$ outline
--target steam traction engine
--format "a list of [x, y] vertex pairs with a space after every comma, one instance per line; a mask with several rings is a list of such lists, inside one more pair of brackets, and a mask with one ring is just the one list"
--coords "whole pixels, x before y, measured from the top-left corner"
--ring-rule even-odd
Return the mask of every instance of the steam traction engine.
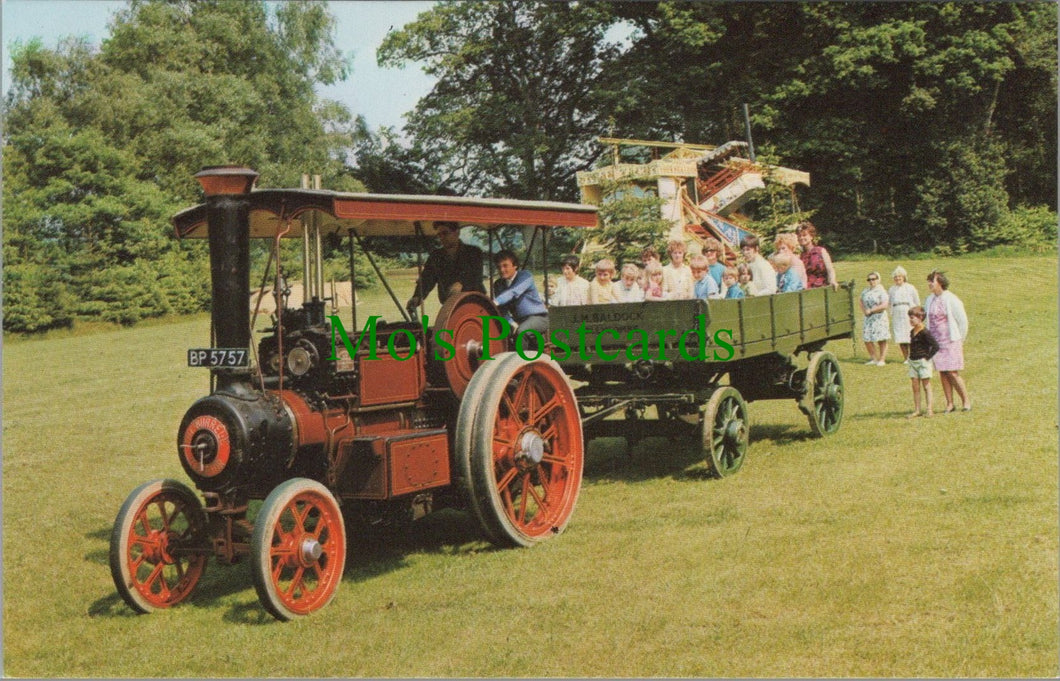
[[[118, 514], [111, 538], [110, 567], [118, 592], [132, 608], [142, 613], [172, 606], [191, 595], [211, 556], [228, 565], [249, 556], [255, 588], [264, 608], [282, 621], [315, 611], [332, 600], [344, 572], [347, 519], [374, 521], [394, 516], [415, 517], [446, 506], [470, 509], [486, 537], [499, 545], [533, 545], [563, 531], [575, 506], [582, 477], [583, 443], [578, 404], [559, 365], [545, 358], [529, 362], [483, 334], [483, 318], [500, 314], [488, 297], [473, 292], [449, 297], [430, 330], [398, 305], [403, 321], [377, 324], [376, 335], [360, 334], [354, 305], [351, 351], [333, 339], [332, 319], [324, 315], [321, 238], [333, 234], [349, 238], [351, 282], [355, 251], [365, 237], [425, 235], [436, 219], [494, 228], [501, 225], [595, 227], [595, 207], [566, 204], [438, 197], [347, 194], [317, 190], [252, 190], [257, 174], [245, 168], [217, 167], [198, 173], [207, 201], [173, 218], [179, 238], [208, 238], [212, 281], [212, 348], [189, 350], [189, 364], [211, 367], [213, 389], [190, 407], [179, 426], [176, 452], [204, 502], [184, 483], [169, 479], [149, 481], [132, 492]], [[281, 288], [279, 243], [284, 237], [302, 237], [307, 295], [302, 308], [286, 310], [278, 294], [275, 326], [252, 349], [249, 305], [249, 239], [269, 238], [277, 288]], [[446, 356], [434, 347], [440, 332], [456, 350]], [[264, 499], [254, 519], [247, 515], [250, 500]], [[497, 327], [488, 336], [502, 337]]]

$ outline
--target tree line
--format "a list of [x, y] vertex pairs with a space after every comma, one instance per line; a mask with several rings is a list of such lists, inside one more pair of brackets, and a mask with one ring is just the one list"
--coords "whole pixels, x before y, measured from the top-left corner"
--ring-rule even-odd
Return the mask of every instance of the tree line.
[[[208, 266], [202, 244], [177, 243], [167, 220], [178, 210], [200, 200], [192, 175], [206, 164], [241, 163], [261, 172], [260, 186], [296, 186], [303, 171], [323, 174], [325, 187], [351, 191], [485, 195], [525, 199], [578, 200], [574, 174], [607, 161], [596, 136], [717, 143], [744, 138], [743, 103], [749, 107], [755, 145], [761, 159], [811, 172], [814, 187], [797, 196], [834, 251], [947, 249], [956, 253], [1007, 243], [1056, 241], [1057, 17], [1053, 3], [924, 3], [444, 2], [388, 36], [376, 53], [381, 66], [421, 65], [437, 82], [408, 115], [403, 130], [371, 129], [342, 103], [320, 100], [313, 87], [347, 78], [350, 62], [335, 46], [335, 22], [323, 3], [135, 0], [112, 18], [109, 36], [98, 49], [73, 37], [48, 50], [38, 40], [11, 46], [12, 79], [4, 104], [4, 329], [35, 332], [85, 318], [131, 323], [146, 317], [203, 310], [208, 304]], [[776, 204], [762, 200], [758, 219]]]

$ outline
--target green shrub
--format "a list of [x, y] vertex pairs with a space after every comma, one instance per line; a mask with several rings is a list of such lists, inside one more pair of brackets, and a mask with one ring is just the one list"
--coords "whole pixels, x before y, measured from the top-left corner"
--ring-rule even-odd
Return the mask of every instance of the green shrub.
[[[355, 281], [354, 288], [359, 289], [366, 289], [375, 284], [378, 278], [364, 253], [358, 248], [355, 258]], [[325, 259], [323, 268], [325, 281], [329, 283], [332, 279], [340, 283], [350, 279], [348, 254]], [[390, 259], [372, 254], [378, 264], [384, 271], [393, 264]]]
[[157, 271], [156, 287], [162, 292], [166, 299], [168, 308], [174, 314], [188, 314], [209, 310], [210, 302], [209, 260], [205, 258], [198, 258], [182, 252], [169, 252], [160, 258], [155, 264]]
[[55, 328], [69, 327], [73, 320], [72, 302], [73, 298], [66, 284], [53, 268], [37, 264], [27, 263], [7, 265], [3, 271], [3, 329], [7, 331], [36, 333]]
[[1057, 240], [1057, 214], [1045, 206], [1028, 207], [1021, 206], [1003, 213], [995, 226], [979, 225], [972, 228], [968, 243], [972, 250], [981, 251], [995, 246], [1010, 245], [1032, 248], [1038, 246], [1055, 245]]
[[616, 183], [606, 183], [603, 189], [605, 198], [599, 209], [603, 229], [593, 234], [591, 242], [586, 245], [581, 255], [581, 268], [583, 273], [591, 277], [596, 259], [609, 256], [618, 267], [625, 262], [639, 262], [641, 250], [652, 245], [665, 257], [665, 238], [672, 224], [661, 216], [662, 201], [652, 192]]
[[991, 234], [996, 232], [1007, 211], [1008, 196], [1004, 187], [1005, 167], [1003, 151], [995, 140], [977, 138], [959, 142], [937, 143], [931, 147], [932, 158], [938, 162], [932, 166], [925, 166], [922, 174], [911, 177], [916, 184], [914, 210], [906, 232], [912, 243], [930, 243], [949, 246], [950, 252], [938, 252], [939, 255], [957, 254], [977, 249], [974, 234]]
[[90, 272], [83, 278], [78, 292], [80, 301], [75, 308], [78, 317], [128, 325], [144, 319], [174, 312], [164, 289], [159, 284], [159, 274], [153, 264], [142, 261], [130, 265], [118, 266]]

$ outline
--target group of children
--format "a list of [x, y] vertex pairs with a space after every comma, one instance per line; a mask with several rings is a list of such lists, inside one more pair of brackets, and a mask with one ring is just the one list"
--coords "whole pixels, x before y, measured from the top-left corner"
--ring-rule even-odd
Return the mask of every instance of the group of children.
[[[767, 262], [758, 252], [757, 238], [747, 239], [741, 244], [746, 261], [730, 267], [719, 261], [723, 245], [715, 238], [705, 239], [702, 253], [692, 255], [685, 264], [686, 246], [683, 241], [673, 240], [668, 243], [669, 264], [662, 265], [657, 251], [653, 248], [643, 249], [641, 256], [642, 267], [630, 262], [624, 264], [618, 273], [611, 258], [604, 258], [595, 263], [595, 277], [591, 282], [578, 275], [579, 258], [570, 254], [562, 259], [562, 277], [558, 280], [550, 302], [557, 306], [685, 299], [731, 299], [805, 289], [805, 274], [799, 275], [798, 268], [803, 264], [786, 238], [793, 235], [783, 235], [777, 239], [777, 251]], [[755, 267], [760, 269], [756, 286]]]
[[[757, 237], [750, 237], [740, 242], [744, 261], [732, 268], [719, 261], [723, 246], [716, 238], [705, 239], [702, 253], [693, 255], [685, 265], [686, 245], [677, 239], [668, 243], [670, 264], [663, 266], [656, 250], [648, 247], [641, 254], [643, 269], [635, 263], [624, 263], [617, 281], [612, 281], [617, 271], [611, 258], [604, 258], [595, 263], [595, 277], [591, 282], [578, 275], [579, 258], [570, 254], [562, 259], [562, 276], [558, 281], [551, 301], [552, 305], [579, 305], [701, 298], [706, 299], [735, 298], [803, 290], [808, 287], [806, 266], [797, 253], [800, 247], [795, 234], [786, 233], [776, 236], [774, 253], [767, 259], [760, 254]], [[939, 344], [925, 326], [926, 311], [918, 305], [907, 310], [911, 328], [908, 359], [915, 409], [908, 417], [932, 416], [931, 359], [939, 351]], [[921, 408], [921, 392], [925, 397], [926, 411]]]

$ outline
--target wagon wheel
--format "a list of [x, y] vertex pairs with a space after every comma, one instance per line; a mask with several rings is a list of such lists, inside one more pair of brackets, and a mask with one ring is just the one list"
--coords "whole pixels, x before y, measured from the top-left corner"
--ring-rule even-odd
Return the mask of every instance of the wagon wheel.
[[833, 434], [838, 431], [842, 420], [844, 399], [843, 381], [838, 361], [831, 352], [819, 352], [812, 355], [806, 373], [806, 390], [803, 400], [803, 409], [807, 414], [811, 430], [816, 436], [821, 437]]
[[749, 441], [750, 420], [746, 403], [736, 388], [726, 386], [715, 391], [703, 409], [701, 424], [702, 442], [704, 457], [711, 474], [719, 478], [734, 474], [740, 469], [745, 457]]
[[283, 621], [308, 614], [325, 606], [331, 601], [341, 580], [346, 556], [346, 539], [344, 522], [337, 502], [331, 493], [320, 483], [304, 478], [294, 478], [276, 487], [264, 501], [256, 520], [251, 544], [253, 581], [261, 603], [270, 614]]
[[445, 334], [445, 340], [456, 348], [449, 359], [437, 361], [432, 358], [429, 367], [432, 379], [438, 382], [444, 382], [458, 399], [462, 397], [474, 373], [481, 366], [484, 347], [483, 324], [488, 324], [489, 345], [488, 350], [491, 358], [506, 350], [506, 342], [498, 339], [502, 334], [501, 324], [497, 319], [484, 322], [483, 317], [500, 317], [500, 312], [490, 299], [482, 293], [468, 292], [451, 296], [441, 308], [433, 326], [435, 336], [442, 329], [452, 330], [452, 335]]
[[206, 517], [198, 497], [183, 483], [169, 479], [161, 479], [142, 484], [131, 493], [119, 511], [111, 535], [109, 558], [111, 574], [118, 591], [125, 602], [136, 611], [146, 613], [176, 605], [191, 593], [205, 570], [208, 554], [205, 538]]
[[563, 530], [574, 510], [581, 484], [584, 450], [581, 423], [576, 399], [559, 365], [550, 360], [527, 361], [514, 354], [507, 354], [499, 359], [475, 412], [470, 453], [472, 504], [488, 536], [502, 544], [529, 546], [547, 539]]

